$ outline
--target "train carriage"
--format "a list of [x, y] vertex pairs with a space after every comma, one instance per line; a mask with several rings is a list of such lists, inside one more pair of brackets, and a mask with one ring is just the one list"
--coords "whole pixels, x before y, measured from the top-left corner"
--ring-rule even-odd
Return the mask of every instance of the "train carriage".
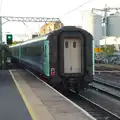
[[93, 56], [92, 58], [93, 52], [93, 38], [91, 34], [84, 30], [83, 29], [72, 26], [66, 26], [58, 30], [52, 32], [47, 35], [38, 37], [20, 44], [13, 46], [10, 47], [12, 54], [13, 60], [14, 62], [18, 62], [22, 64], [31, 69], [33, 69], [38, 72], [43, 76], [46, 77], [49, 82], [53, 85], [63, 84], [65, 89], [73, 88], [77, 91], [81, 88], [85, 88], [91, 81], [92, 83], [93, 75]]
[[9, 48], [8, 45], [4, 44], [5, 43], [0, 43], [0, 69], [7, 69], [7, 65], [10, 63], [11, 57], [11, 53]]

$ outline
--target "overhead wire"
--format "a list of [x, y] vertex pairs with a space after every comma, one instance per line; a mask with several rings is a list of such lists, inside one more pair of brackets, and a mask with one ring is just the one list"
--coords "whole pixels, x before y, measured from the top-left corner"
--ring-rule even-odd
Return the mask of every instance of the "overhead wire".
[[92, 1], [94, 0], [90, 0], [80, 5], [76, 8], [72, 10], [69, 11], [61, 16], [61, 17], [71, 13], [76, 10], [82, 7]]
[[32, 34], [32, 30], [30, 29], [29, 28], [25, 22], [22, 23], [29, 29], [29, 32], [30, 30]]
[[[27, 30], [28, 28], [32, 35], [32, 33], [33, 33], [31, 29], [30, 31], [30, 29], [25, 22], [22, 23], [26, 26]], [[28, 33], [27, 36], [28, 37], [29, 37]]]
[[[89, 3], [93, 1], [94, 0], [90, 0], [80, 5], [74, 9], [69, 11], [61, 16], [62, 17], [71, 13], [80, 8]], [[94, 21], [94, 22], [98, 19], [100, 18], [96, 18]], [[97, 14], [96, 13], [96, 15], [97, 15]]]

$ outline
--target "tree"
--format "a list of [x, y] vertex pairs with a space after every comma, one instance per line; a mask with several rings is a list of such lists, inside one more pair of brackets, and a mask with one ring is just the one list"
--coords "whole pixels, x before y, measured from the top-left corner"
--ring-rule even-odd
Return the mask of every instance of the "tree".
[[106, 54], [112, 54], [117, 51], [115, 46], [113, 45], [105, 45], [101, 46], [102, 51]]
[[24, 42], [25, 41], [20, 40], [22, 41], [15, 41], [11, 44], [13, 45], [17, 45], [16, 44]]

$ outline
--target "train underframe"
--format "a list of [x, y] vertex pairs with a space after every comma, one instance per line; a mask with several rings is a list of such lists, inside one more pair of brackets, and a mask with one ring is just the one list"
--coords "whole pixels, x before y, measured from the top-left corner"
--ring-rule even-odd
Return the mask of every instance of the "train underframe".
[[[18, 65], [18, 67], [26, 68], [30, 70], [31, 70], [36, 73], [45, 81], [49, 84], [53, 86], [54, 87], [62, 87], [64, 92], [69, 92], [70, 89], [74, 91], [78, 94], [79, 94], [79, 91], [83, 90], [88, 87], [88, 82], [84, 80], [84, 77], [83, 76], [79, 77], [68, 77], [64, 76], [60, 77], [62, 76], [57, 76], [57, 78], [55, 79], [60, 78], [60, 80], [54, 80], [53, 81], [51, 80], [55, 77], [53, 76], [54, 77], [49, 77], [49, 78], [43, 75], [43, 74], [36, 70], [30, 67], [25, 62], [21, 62], [15, 58], [14, 59], [13, 57], [12, 62]], [[56, 81], [58, 82], [55, 82]]]
[[63, 77], [62, 82], [63, 86], [65, 91], [69, 91], [70, 89], [76, 92], [77, 94], [81, 91], [87, 88], [88, 86], [88, 82], [84, 80], [84, 77]]

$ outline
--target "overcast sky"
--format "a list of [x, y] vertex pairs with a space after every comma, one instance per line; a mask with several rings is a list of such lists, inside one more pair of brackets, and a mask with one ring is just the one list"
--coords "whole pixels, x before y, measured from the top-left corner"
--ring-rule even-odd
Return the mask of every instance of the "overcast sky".
[[[112, 7], [119, 7], [120, 5], [120, 0], [93, 0], [89, 3], [85, 5], [77, 10], [69, 14], [64, 16], [64, 14], [71, 10], [88, 1], [89, 0], [59, 0], [61, 1], [55, 0], [2, 0], [1, 6], [1, 10], [0, 14], [4, 16], [20, 16], [43, 17], [60, 17], [61, 21], [65, 24], [63, 25], [81, 25], [81, 10], [87, 10], [93, 8], [102, 8], [107, 4]], [[20, 33], [26, 33], [31, 32], [22, 24], [24, 23], [8, 22], [2, 26], [3, 32], [15, 32], [19, 34]], [[27, 24], [31, 30], [32, 31], [39, 31], [40, 26], [44, 23], [35, 24], [37, 23], [27, 23]]]

